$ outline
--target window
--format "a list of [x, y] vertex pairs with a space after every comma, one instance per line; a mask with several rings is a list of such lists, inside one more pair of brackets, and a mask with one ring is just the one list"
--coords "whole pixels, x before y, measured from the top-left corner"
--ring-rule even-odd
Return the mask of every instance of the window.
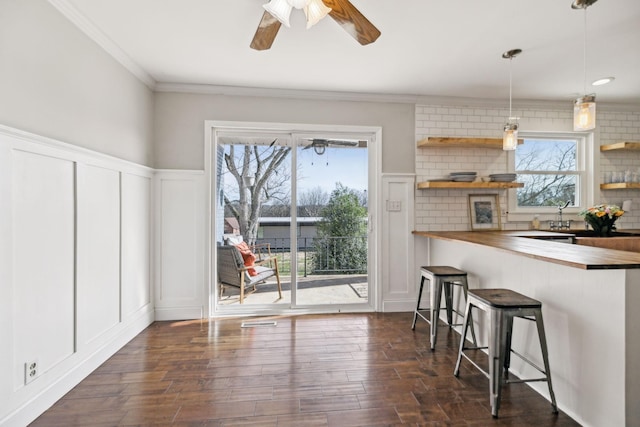
[[589, 180], [586, 175], [586, 169], [587, 137], [583, 134], [542, 134], [528, 133], [521, 136], [525, 143], [518, 145], [512, 158], [514, 171], [518, 174], [518, 182], [524, 183], [524, 187], [516, 189], [511, 195], [509, 201], [510, 213], [556, 213], [559, 206], [563, 206], [569, 201], [567, 212], [575, 213], [588, 203], [587, 198], [592, 192], [587, 189]]

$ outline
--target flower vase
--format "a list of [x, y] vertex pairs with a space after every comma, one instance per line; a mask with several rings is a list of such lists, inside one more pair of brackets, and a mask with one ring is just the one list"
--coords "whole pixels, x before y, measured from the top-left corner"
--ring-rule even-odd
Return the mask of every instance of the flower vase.
[[616, 229], [615, 225], [614, 225], [613, 221], [604, 221], [600, 218], [589, 220], [587, 217], [587, 221], [593, 230], [595, 235], [598, 237], [612, 237], [613, 233]]

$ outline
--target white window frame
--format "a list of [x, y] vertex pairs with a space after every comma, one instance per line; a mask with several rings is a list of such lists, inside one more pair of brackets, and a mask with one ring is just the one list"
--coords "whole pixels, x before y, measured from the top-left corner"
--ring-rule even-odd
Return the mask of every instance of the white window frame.
[[[521, 131], [518, 137], [522, 139], [572, 139], [577, 141], [576, 170], [579, 182], [577, 184], [577, 198], [580, 202], [580, 206], [569, 206], [563, 210], [563, 218], [567, 220], [582, 221], [578, 214], [583, 208], [593, 205], [594, 196], [597, 185], [596, 178], [599, 174], [597, 169], [594, 137], [593, 133], [571, 132], [549, 132]], [[517, 189], [510, 189], [508, 193], [508, 212], [507, 217], [508, 221], [531, 221], [536, 214], [541, 222], [555, 220], [559, 209], [553, 206], [545, 207], [517, 207]], [[515, 152], [511, 151], [508, 154], [508, 172], [515, 172]], [[546, 228], [544, 223], [541, 228]]]

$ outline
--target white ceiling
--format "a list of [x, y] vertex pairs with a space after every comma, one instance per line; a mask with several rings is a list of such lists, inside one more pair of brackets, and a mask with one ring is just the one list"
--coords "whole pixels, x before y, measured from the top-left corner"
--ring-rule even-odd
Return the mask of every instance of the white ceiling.
[[[500, 56], [509, 49], [520, 48], [524, 52], [512, 61], [514, 106], [521, 100], [569, 100], [583, 93], [583, 54], [584, 10], [571, 10], [571, 0], [350, 0], [383, 33], [375, 43], [362, 47], [329, 17], [307, 31], [302, 11], [292, 11], [291, 28], [282, 27], [270, 50], [258, 51], [248, 48], [267, 0], [49, 0], [91, 36], [121, 59], [140, 75], [146, 74], [151, 85], [170, 83], [315, 91], [355, 92], [368, 94], [508, 99], [509, 62]], [[600, 0], [587, 10], [587, 92], [596, 92], [598, 102], [640, 105], [640, 0]], [[591, 81], [604, 76], [613, 76], [617, 79], [608, 85], [592, 88]]]

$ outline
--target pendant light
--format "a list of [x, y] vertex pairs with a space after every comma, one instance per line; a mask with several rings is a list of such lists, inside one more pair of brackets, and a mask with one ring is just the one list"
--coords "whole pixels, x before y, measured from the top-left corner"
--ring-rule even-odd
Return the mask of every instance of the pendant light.
[[575, 0], [571, 6], [574, 9], [584, 9], [584, 33], [583, 56], [583, 91], [584, 95], [578, 98], [574, 102], [574, 131], [587, 131], [595, 128], [596, 114], [595, 94], [586, 94], [587, 59], [587, 8], [598, 0]]
[[513, 49], [502, 54], [502, 58], [510, 60], [509, 73], [510, 78], [509, 83], [509, 115], [507, 122], [504, 126], [503, 141], [503, 150], [507, 151], [511, 151], [516, 149], [518, 142], [518, 128], [517, 117], [512, 117], [512, 73], [511, 60], [523, 51], [520, 49]]

